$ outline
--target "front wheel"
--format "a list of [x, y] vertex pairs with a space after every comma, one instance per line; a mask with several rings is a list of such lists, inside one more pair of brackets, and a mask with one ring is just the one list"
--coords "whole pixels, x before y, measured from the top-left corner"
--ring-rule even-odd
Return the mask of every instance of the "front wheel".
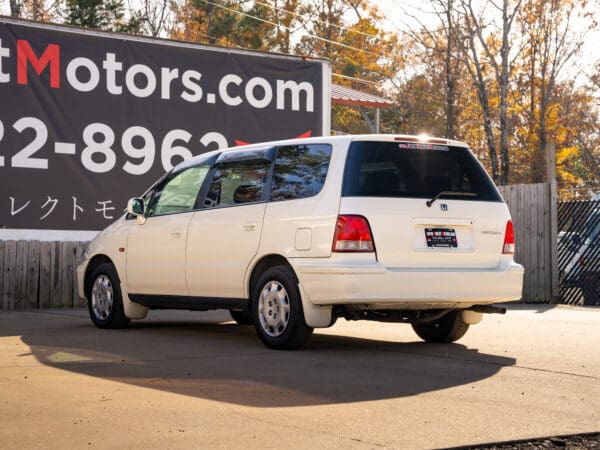
[[458, 340], [463, 337], [469, 328], [469, 324], [464, 323], [462, 319], [462, 315], [460, 311], [456, 310], [450, 312], [438, 319], [431, 322], [423, 323], [415, 323], [411, 324], [413, 329], [417, 335], [427, 342], [440, 343], [450, 343]]
[[93, 273], [91, 279], [91, 285], [88, 290], [88, 306], [92, 322], [99, 328], [123, 328], [128, 326], [131, 320], [124, 315], [124, 312], [119, 277], [113, 265], [109, 263], [103, 263], [96, 268]]
[[268, 347], [274, 349], [298, 349], [312, 336], [313, 328], [306, 326], [298, 286], [298, 282], [292, 270], [286, 266], [275, 266], [266, 270], [259, 278], [253, 289], [252, 302], [255, 328], [260, 339]]

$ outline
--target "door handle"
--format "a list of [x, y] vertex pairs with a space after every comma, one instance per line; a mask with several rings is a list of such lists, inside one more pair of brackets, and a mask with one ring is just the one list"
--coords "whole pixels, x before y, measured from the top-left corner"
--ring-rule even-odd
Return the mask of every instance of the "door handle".
[[178, 231], [174, 231], [171, 233], [172, 237], [176, 238], [180, 238], [182, 235], [182, 233]]
[[249, 222], [244, 225], [244, 226], [245, 231], [252, 231], [256, 230], [257, 226], [257, 222]]

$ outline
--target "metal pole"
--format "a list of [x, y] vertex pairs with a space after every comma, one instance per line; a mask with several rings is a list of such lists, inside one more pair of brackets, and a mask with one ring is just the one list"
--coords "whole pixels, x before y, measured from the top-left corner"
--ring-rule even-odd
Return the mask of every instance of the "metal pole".
[[380, 130], [380, 108], [376, 108], [375, 113], [375, 125], [376, 133], [379, 134]]
[[546, 158], [546, 179], [549, 189], [549, 209], [550, 213], [549, 217], [550, 225], [549, 229], [550, 235], [550, 255], [551, 259], [550, 263], [551, 273], [551, 290], [550, 294], [552, 303], [560, 303], [560, 294], [558, 276], [558, 259], [557, 242], [558, 236], [557, 213], [557, 193], [556, 170], [556, 148], [555, 144], [548, 143], [545, 148]]

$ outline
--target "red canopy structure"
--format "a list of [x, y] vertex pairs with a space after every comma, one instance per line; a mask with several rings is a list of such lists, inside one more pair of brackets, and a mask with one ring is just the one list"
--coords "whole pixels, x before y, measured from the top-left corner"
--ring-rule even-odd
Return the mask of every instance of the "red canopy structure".
[[[380, 109], [394, 106], [391, 100], [332, 83], [331, 88], [331, 105], [337, 104], [358, 107], [364, 120], [365, 120], [373, 133], [379, 133]], [[371, 119], [364, 108], [375, 108], [375, 124]]]

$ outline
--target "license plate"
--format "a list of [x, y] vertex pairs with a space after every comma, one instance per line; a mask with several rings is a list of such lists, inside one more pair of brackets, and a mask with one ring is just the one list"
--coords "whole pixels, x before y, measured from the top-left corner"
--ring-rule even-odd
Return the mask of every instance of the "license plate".
[[425, 228], [425, 236], [428, 247], [432, 248], [436, 248], [440, 247], [445, 248], [457, 248], [457, 240], [456, 233], [454, 229], [446, 228]]

